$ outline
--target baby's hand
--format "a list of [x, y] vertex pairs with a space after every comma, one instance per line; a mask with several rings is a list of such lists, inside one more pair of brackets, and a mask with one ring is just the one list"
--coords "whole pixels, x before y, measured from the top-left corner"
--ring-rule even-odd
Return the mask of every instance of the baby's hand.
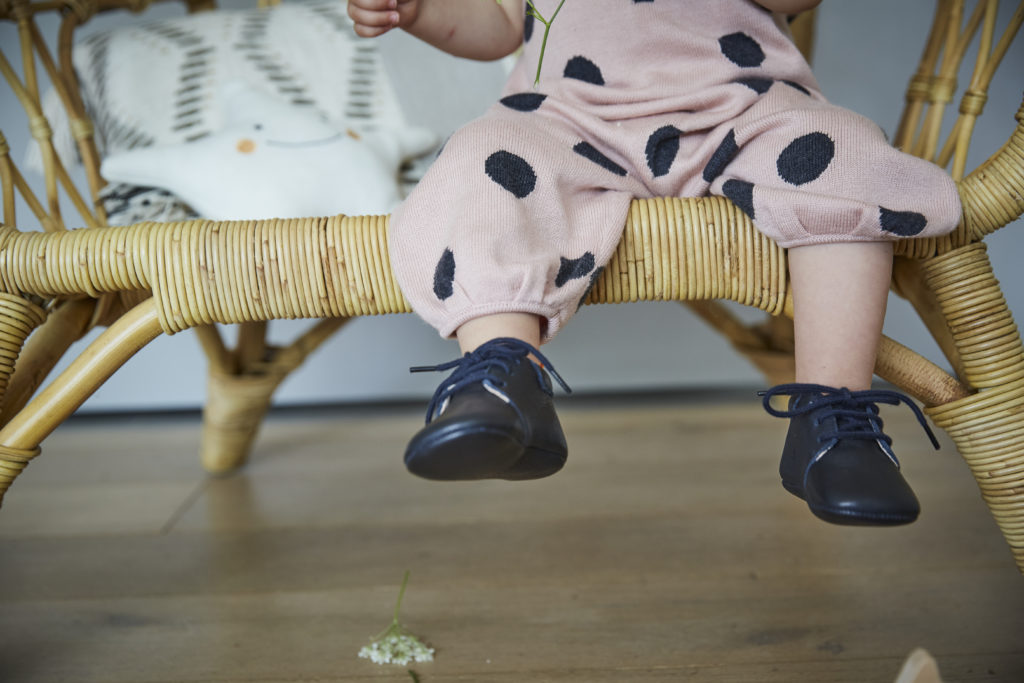
[[415, 21], [419, 7], [419, 0], [348, 0], [348, 14], [355, 24], [355, 33], [362, 37], [377, 37], [396, 27], [406, 27]]

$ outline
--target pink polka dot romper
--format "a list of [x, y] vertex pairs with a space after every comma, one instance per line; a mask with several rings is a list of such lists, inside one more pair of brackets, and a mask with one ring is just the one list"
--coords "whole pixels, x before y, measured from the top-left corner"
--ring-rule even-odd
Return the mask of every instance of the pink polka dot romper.
[[[942, 169], [890, 147], [879, 127], [867, 118], [828, 103], [790, 37], [785, 19], [748, 0], [567, 0], [552, 26], [538, 87], [533, 86], [543, 25], [527, 17], [524, 53], [510, 77], [500, 102], [452, 136], [427, 174], [392, 217], [389, 247], [400, 286], [418, 313], [445, 337], [472, 318], [502, 312], [534, 313], [546, 320], [546, 341], [573, 315], [618, 242], [633, 197], [718, 195], [728, 197], [750, 216], [758, 229], [786, 247], [848, 241], [872, 241], [946, 233], [957, 226], [962, 212], [955, 184]], [[535, 0], [541, 16], [550, 17], [559, 0]]]

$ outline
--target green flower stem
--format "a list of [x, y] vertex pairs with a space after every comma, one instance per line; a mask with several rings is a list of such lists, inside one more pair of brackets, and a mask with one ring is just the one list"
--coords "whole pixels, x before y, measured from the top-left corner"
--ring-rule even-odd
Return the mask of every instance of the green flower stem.
[[402, 602], [407, 585], [410, 573], [407, 569], [404, 574], [403, 581], [401, 585], [399, 595], [396, 604], [393, 617], [393, 624], [398, 624], [398, 621], [401, 603]]
[[393, 615], [393, 619], [390, 625], [378, 635], [371, 640], [378, 641], [391, 635], [404, 635], [404, 629], [400, 626], [399, 619], [400, 608], [407, 585], [410, 573], [407, 569], [403, 578]]
[[[410, 573], [407, 569], [404, 575], [398, 598], [395, 607], [391, 624], [380, 634], [371, 640], [370, 644], [361, 648], [358, 653], [358, 657], [369, 659], [378, 664], [396, 664], [405, 665], [412, 661], [425, 662], [433, 660], [434, 649], [427, 646], [421, 641], [402, 627], [399, 621], [400, 610]], [[411, 675], [415, 678], [415, 673], [410, 671]]]
[[[557, 16], [566, 0], [561, 0], [550, 19], [545, 19], [539, 12], [534, 4], [533, 0], [526, 0], [527, 8], [527, 14], [533, 17], [539, 21], [545, 26], [537, 68], [534, 85], [536, 87], [539, 83], [540, 75], [547, 43], [552, 23]], [[495, 0], [499, 5], [503, 0]]]
[[551, 25], [557, 16], [566, 0], [561, 0], [550, 19], [545, 19], [536, 8], [532, 0], [526, 0], [528, 7], [528, 13], [542, 23], [545, 27], [536, 72], [534, 86], [536, 87], [539, 83], [542, 66]]

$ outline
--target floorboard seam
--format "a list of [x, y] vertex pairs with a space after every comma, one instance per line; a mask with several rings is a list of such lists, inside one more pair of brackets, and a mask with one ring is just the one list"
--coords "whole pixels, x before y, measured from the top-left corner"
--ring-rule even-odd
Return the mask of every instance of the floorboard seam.
[[184, 515], [208, 488], [209, 484], [209, 479], [205, 478], [192, 490], [182, 503], [178, 506], [158, 532], [158, 535], [163, 536], [169, 534]]

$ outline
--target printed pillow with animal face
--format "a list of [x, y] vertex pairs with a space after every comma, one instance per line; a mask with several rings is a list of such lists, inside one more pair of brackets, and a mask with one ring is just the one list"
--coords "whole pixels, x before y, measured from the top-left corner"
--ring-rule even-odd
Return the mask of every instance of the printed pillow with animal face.
[[[149, 185], [174, 192], [205, 217], [232, 217], [320, 215], [327, 204], [344, 214], [370, 208], [369, 178], [389, 188], [372, 206], [376, 214], [389, 209], [398, 193], [416, 179], [396, 177], [402, 160], [430, 150], [427, 131], [406, 125], [391, 84], [381, 64], [377, 41], [360, 39], [354, 32], [342, 1], [308, 0], [261, 9], [202, 12], [177, 18], [122, 27], [92, 35], [74, 47], [73, 59], [86, 105], [95, 124], [106, 178], [130, 185], [104, 193], [114, 198], [133, 194], [135, 187]], [[283, 170], [272, 194], [265, 193], [270, 177], [255, 168]], [[222, 142], [244, 138], [252, 143], [249, 153]], [[249, 98], [247, 118], [241, 116], [237, 99]], [[238, 216], [239, 197], [244, 197], [253, 208]], [[331, 148], [314, 146], [316, 137], [331, 140]], [[240, 131], [245, 126], [267, 125], [268, 131]], [[289, 147], [276, 143], [289, 140], [302, 142]], [[107, 208], [115, 210], [125, 202], [113, 201]], [[187, 160], [203, 158], [204, 167]], [[127, 222], [112, 214], [111, 223]]]
[[156, 145], [115, 154], [105, 159], [100, 171], [107, 180], [163, 188], [178, 196], [203, 217], [219, 220], [332, 215], [341, 213], [353, 215], [389, 213], [400, 200], [396, 171], [403, 159], [425, 153], [435, 145], [435, 136], [424, 128], [382, 127], [375, 132], [360, 134], [351, 129], [341, 130], [311, 112], [292, 106], [248, 85], [233, 83], [225, 87], [224, 101], [226, 110], [222, 129], [195, 140], [171, 145]]
[[320, 114], [337, 127], [362, 132], [383, 124], [401, 124], [403, 118], [393, 89], [383, 69], [377, 42], [356, 37], [341, 0], [302, 0], [262, 9], [208, 11], [165, 20], [122, 26], [87, 37], [73, 47], [74, 66], [104, 154], [112, 154], [143, 145], [186, 143], [221, 129], [227, 109], [223, 106], [224, 86], [232, 82], [246, 83], [294, 106]]

